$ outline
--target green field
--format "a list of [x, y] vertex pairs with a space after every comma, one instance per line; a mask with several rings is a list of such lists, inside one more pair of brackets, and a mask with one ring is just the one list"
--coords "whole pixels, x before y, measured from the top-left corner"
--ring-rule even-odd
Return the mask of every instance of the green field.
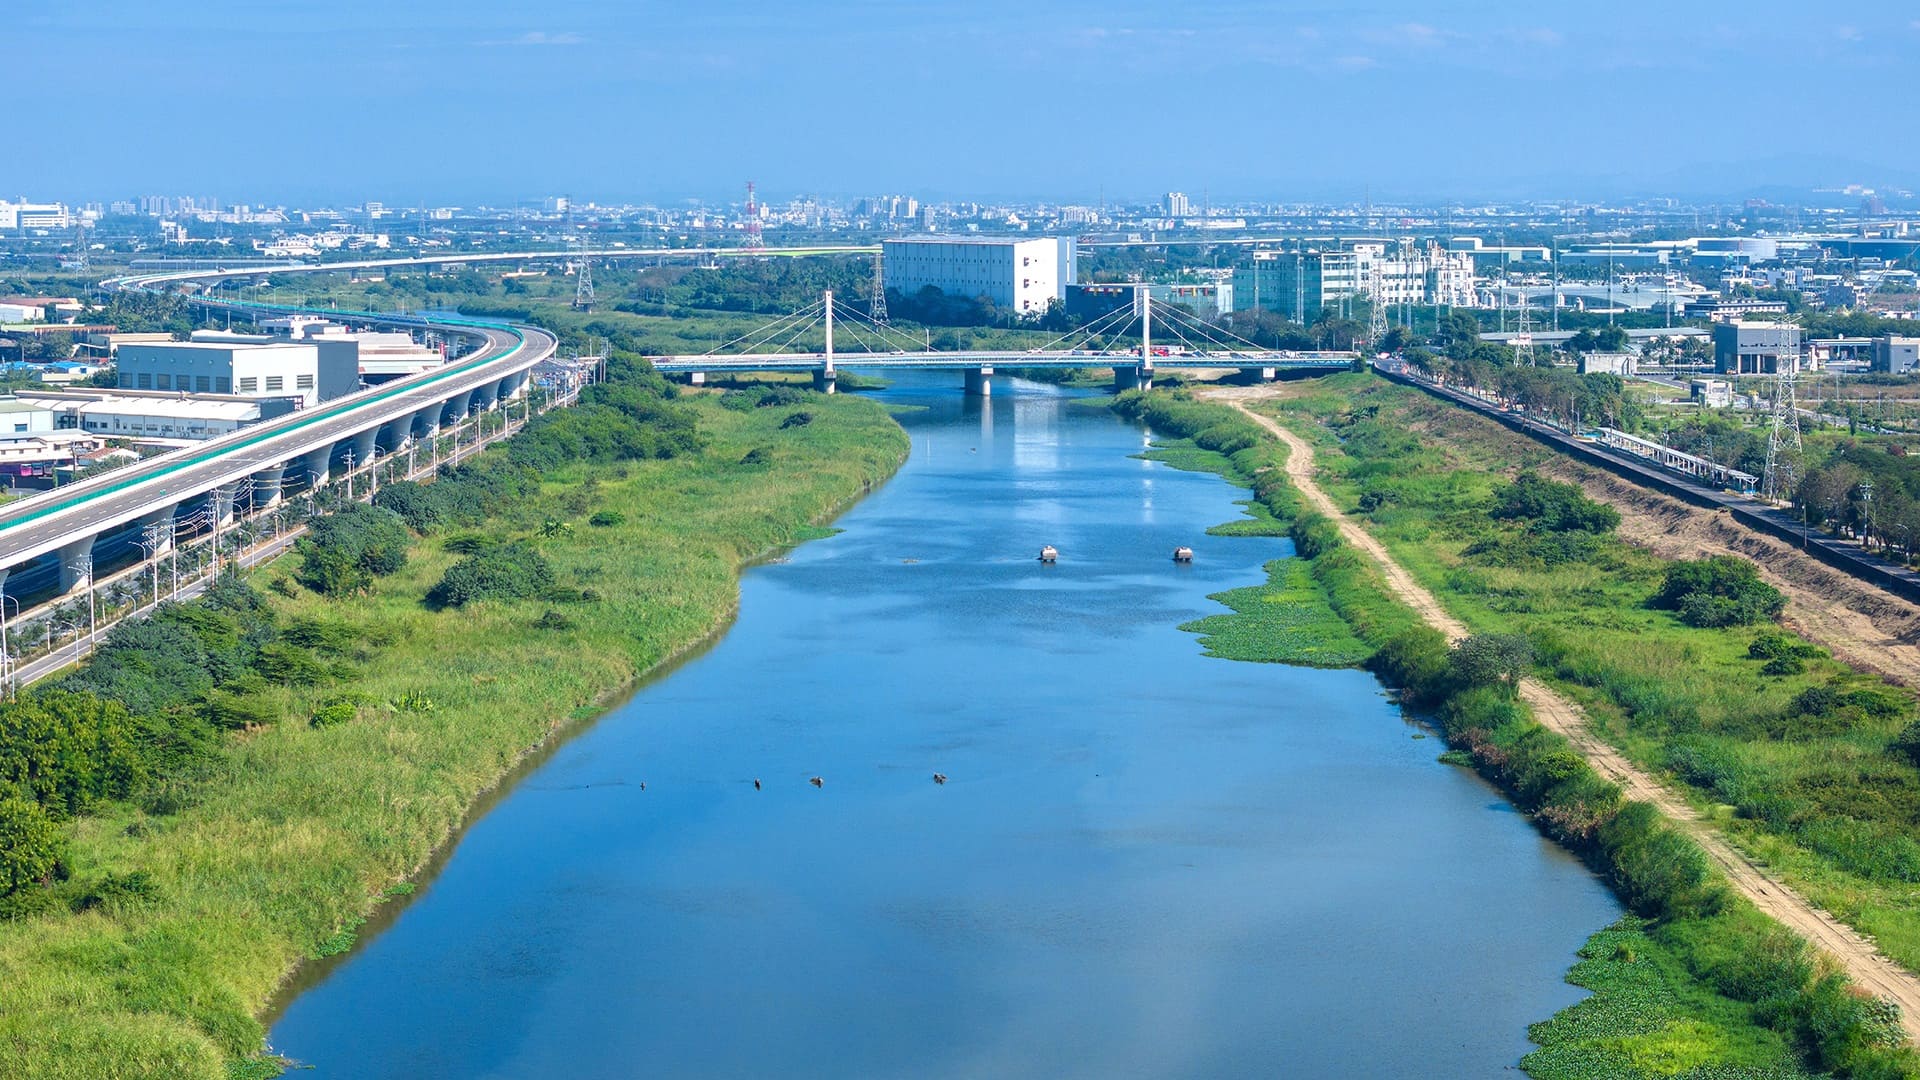
[[[544, 477], [537, 495], [479, 531], [538, 545], [564, 587], [592, 602], [566, 604], [556, 620], [551, 598], [433, 610], [421, 600], [456, 557], [438, 536], [418, 542], [405, 567], [348, 601], [323, 598], [292, 584], [293, 556], [254, 573], [277, 618], [345, 625], [357, 642], [346, 682], [263, 688], [282, 720], [226, 738], [205, 766], [153, 797], [99, 806], [72, 822], [61, 906], [0, 923], [0, 1077], [217, 1077], [261, 1049], [261, 1010], [298, 963], [347, 949], [362, 918], [405, 886], [457, 829], [476, 799], [557, 735], [595, 715], [638, 676], [710, 635], [728, 619], [745, 562], [811, 536], [841, 507], [890, 475], [908, 452], [907, 438], [881, 406], [858, 398], [812, 399], [812, 424], [782, 428], [784, 409], [723, 410], [707, 395], [693, 404], [708, 447], [697, 456], [564, 467]], [[357, 719], [320, 728], [305, 723], [325, 701], [360, 701]], [[617, 510], [618, 524], [588, 525], [590, 514]], [[742, 463], [758, 447], [767, 463]]]

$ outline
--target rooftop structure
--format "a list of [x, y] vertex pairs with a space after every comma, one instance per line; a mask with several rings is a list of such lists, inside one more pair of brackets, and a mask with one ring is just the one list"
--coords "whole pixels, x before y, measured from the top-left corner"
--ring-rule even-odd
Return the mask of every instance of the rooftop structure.
[[292, 397], [264, 398], [229, 395], [192, 395], [177, 393], [144, 393], [110, 389], [75, 388], [59, 390], [22, 390], [17, 400], [47, 411], [52, 419], [51, 427], [63, 430], [82, 430], [105, 437], [135, 440], [200, 441], [293, 411], [297, 401]]

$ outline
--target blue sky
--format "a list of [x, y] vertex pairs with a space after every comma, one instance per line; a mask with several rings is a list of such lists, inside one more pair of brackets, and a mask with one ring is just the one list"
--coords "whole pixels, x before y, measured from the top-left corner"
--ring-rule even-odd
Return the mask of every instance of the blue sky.
[[1141, 198], [1175, 188], [1224, 200], [1503, 196], [1582, 197], [1665, 191], [1730, 197], [1773, 187], [1855, 183], [1920, 186], [1920, 4], [1882, 0], [1836, 4], [1758, 0], [1592, 0], [1586, 3], [1281, 3], [989, 0], [943, 5], [847, 0], [773, 4], [628, 0], [197, 0], [179, 5], [133, 0], [16, 1], [0, 43], [0, 96], [14, 122], [51, 140], [12, 139], [0, 156], [0, 194], [101, 199], [156, 191], [272, 201], [384, 199], [392, 204], [506, 202], [568, 192], [581, 199], [732, 199], [748, 177], [770, 197], [900, 191], [935, 197], [1026, 196], [1085, 202]]

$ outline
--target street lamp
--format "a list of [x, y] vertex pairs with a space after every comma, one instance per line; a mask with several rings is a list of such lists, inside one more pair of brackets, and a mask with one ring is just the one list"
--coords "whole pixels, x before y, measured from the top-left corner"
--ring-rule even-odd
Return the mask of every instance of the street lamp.
[[10, 694], [12, 687], [12, 659], [7, 634], [7, 627], [5, 606], [8, 601], [14, 604], [14, 614], [17, 621], [20, 612], [18, 599], [0, 592], [0, 688]]
[[[78, 557], [68, 564], [68, 569], [79, 575], [84, 575], [87, 582], [86, 588], [89, 614], [89, 647], [97, 630], [97, 607], [95, 601], [95, 590], [93, 578], [93, 559], [89, 554]], [[76, 635], [75, 652], [75, 659], [78, 660], [80, 654], [78, 637]]]

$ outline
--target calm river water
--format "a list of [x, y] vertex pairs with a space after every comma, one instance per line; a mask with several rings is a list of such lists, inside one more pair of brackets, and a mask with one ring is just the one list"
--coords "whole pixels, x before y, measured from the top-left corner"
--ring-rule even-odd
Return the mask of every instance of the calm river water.
[[[1207, 594], [1262, 580], [1262, 564], [1289, 551], [1282, 539], [1205, 537], [1244, 494], [1215, 478], [1136, 460], [1145, 432], [1060, 390], [1001, 379], [989, 406], [961, 398], [958, 375], [924, 376], [879, 395], [928, 410], [905, 415], [914, 455], [898, 476], [838, 522], [845, 531], [745, 575], [739, 619], [722, 640], [567, 742], [467, 830], [441, 871], [382, 929], [292, 1000], [273, 1022], [272, 1043], [323, 1077], [849, 1076], [854, 1077], [1472, 1077], [1500, 1075], [1528, 1049], [1524, 1028], [1578, 998], [1562, 978], [1583, 938], [1619, 914], [1608, 892], [1467, 771], [1436, 763], [1440, 740], [1420, 738], [1368, 674], [1209, 660], [1178, 623], [1219, 609]], [[1056, 567], [1034, 561], [1043, 542], [1061, 549]], [[1168, 559], [1181, 542], [1198, 551], [1191, 567]]]

